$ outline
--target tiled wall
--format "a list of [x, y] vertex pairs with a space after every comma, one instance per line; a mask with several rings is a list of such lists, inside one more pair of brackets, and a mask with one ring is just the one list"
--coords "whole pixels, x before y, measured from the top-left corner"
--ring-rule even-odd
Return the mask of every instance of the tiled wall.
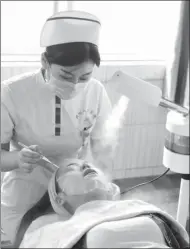
[[[113, 164], [113, 176], [117, 179], [122, 178], [146, 176], [157, 175], [162, 173], [165, 169], [162, 165], [162, 159], [164, 142], [166, 117], [167, 111], [161, 107], [157, 108], [129, 103], [128, 109], [125, 114], [125, 118], [123, 126], [120, 133], [119, 143]], [[116, 95], [109, 87], [109, 80], [116, 70], [121, 70], [132, 75], [148, 81], [152, 84], [156, 85], [162, 88], [163, 81], [165, 73], [165, 67], [161, 65], [122, 65], [122, 63], [118, 63], [117, 65], [103, 65], [98, 69], [95, 70], [94, 77], [98, 79], [103, 83], [104, 83], [111, 100], [113, 104], [116, 104], [120, 96]], [[6, 66], [1, 68], [1, 76], [2, 80], [6, 79], [17, 74], [34, 70], [39, 65], [34, 65], [32, 66], [12, 66], [10, 67]]]

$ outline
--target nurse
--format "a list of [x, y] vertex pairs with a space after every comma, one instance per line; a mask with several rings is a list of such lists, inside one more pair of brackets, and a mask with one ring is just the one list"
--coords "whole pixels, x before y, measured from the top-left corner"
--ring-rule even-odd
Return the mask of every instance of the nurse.
[[[46, 48], [41, 57], [42, 67], [37, 72], [29, 73], [12, 78], [2, 83], [1, 93], [1, 170], [4, 174], [1, 189], [1, 224], [2, 228], [12, 242], [14, 241], [16, 232], [23, 216], [44, 194], [47, 190], [48, 182], [52, 173], [47, 169], [52, 166], [42, 160], [38, 152], [40, 152], [57, 165], [61, 165], [66, 158], [87, 158], [88, 147], [96, 164], [105, 172], [109, 171], [107, 165], [111, 165], [112, 145], [106, 144], [105, 131], [105, 122], [111, 112], [111, 106], [110, 101], [102, 84], [91, 77], [94, 67], [100, 65], [100, 56], [98, 50], [98, 45], [100, 26], [100, 21], [94, 16], [88, 13], [75, 11], [59, 12], [49, 18], [45, 23], [41, 33], [41, 46]], [[30, 149], [20, 148], [18, 141], [30, 147]]]

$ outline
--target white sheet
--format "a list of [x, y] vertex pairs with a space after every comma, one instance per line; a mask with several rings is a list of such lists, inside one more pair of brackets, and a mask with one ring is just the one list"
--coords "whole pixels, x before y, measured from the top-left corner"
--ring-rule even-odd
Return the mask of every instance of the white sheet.
[[[73, 217], [66, 221], [58, 221], [48, 225], [46, 225], [32, 232], [26, 234], [22, 243], [20, 247], [23, 248], [72, 248], [80, 239], [84, 235], [90, 230], [103, 223], [108, 222], [121, 221], [119, 220], [129, 219], [141, 214], [158, 213], [163, 215], [168, 221], [176, 232], [182, 239], [188, 243], [189, 238], [187, 233], [183, 227], [178, 223], [169, 215], [152, 205], [138, 200], [127, 200], [123, 201], [93, 201], [85, 204], [78, 208], [76, 212]], [[147, 241], [147, 245], [145, 245], [145, 242], [138, 241], [134, 243], [134, 246], [139, 245], [136, 247], [147, 248], [155, 248], [155, 243], [152, 247], [151, 240], [151, 230], [150, 233], [150, 241]], [[129, 242], [132, 246], [133, 241], [129, 239]], [[134, 247], [130, 246], [130, 248], [136, 248]]]

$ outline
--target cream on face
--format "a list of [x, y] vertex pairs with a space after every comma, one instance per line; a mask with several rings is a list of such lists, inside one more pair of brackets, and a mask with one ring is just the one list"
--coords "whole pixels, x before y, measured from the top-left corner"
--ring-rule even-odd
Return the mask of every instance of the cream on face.
[[101, 171], [95, 168], [91, 165], [88, 163], [83, 162], [85, 161], [79, 161], [79, 163], [71, 163], [67, 165], [68, 166], [61, 169], [60, 169], [57, 175], [57, 182], [60, 190], [61, 189], [67, 195], [79, 195], [87, 193], [97, 187], [105, 189], [105, 185], [107, 185], [107, 181], [105, 177]]
[[77, 160], [76, 162], [72, 162], [67, 164], [66, 166], [59, 169], [56, 176], [56, 180], [58, 192], [59, 197], [63, 199], [63, 203], [66, 200], [72, 208], [74, 210], [79, 206], [87, 202], [94, 200], [106, 200], [108, 191], [110, 185], [105, 176], [100, 170], [85, 162], [81, 160]]

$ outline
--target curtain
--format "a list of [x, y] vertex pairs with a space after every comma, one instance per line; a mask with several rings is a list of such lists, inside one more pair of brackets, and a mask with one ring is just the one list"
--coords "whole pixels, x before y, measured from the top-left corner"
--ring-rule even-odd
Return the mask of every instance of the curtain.
[[189, 109], [189, 5], [189, 1], [181, 1], [180, 17], [178, 27], [175, 43], [174, 53], [173, 54], [173, 59], [166, 69], [166, 75], [163, 90], [163, 98], [168, 100], [178, 105], [185, 107]]

